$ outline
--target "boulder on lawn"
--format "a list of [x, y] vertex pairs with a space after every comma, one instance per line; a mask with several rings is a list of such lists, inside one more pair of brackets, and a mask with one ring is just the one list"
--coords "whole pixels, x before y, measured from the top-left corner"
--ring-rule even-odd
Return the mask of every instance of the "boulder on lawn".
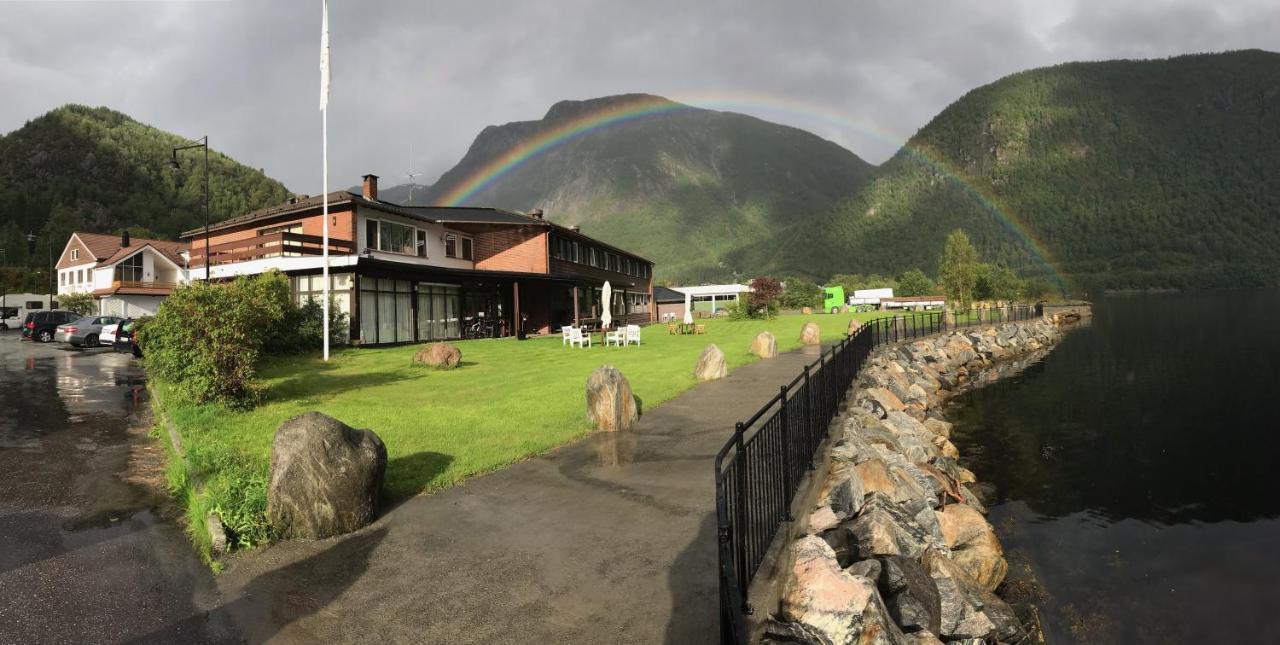
[[694, 376], [700, 381], [716, 380], [726, 376], [727, 370], [724, 353], [714, 344], [708, 344], [697, 360], [694, 370]]
[[413, 359], [413, 363], [425, 365], [439, 369], [453, 369], [458, 365], [461, 359], [461, 351], [456, 347], [446, 342], [436, 342], [428, 345], [417, 352]]
[[377, 510], [387, 462], [386, 448], [378, 436], [368, 429], [354, 429], [333, 418], [317, 412], [308, 412], [285, 421], [276, 431], [271, 450], [267, 516], [274, 529], [284, 538], [323, 539], [357, 530], [372, 521]]
[[630, 430], [638, 419], [639, 413], [632, 390], [627, 379], [613, 365], [603, 365], [591, 373], [586, 384], [587, 420], [595, 424], [598, 431], [613, 432]]
[[750, 350], [751, 353], [761, 358], [771, 358], [776, 357], [777, 353], [776, 338], [771, 332], [763, 331], [758, 334], [753, 341]]
[[851, 336], [858, 332], [862, 326], [862, 324], [859, 320], [855, 318], [851, 318], [848, 325], [847, 334]]
[[806, 322], [802, 328], [800, 338], [803, 345], [819, 345], [821, 341], [819, 325], [813, 322]]
[[813, 309], [811, 307], [805, 306], [806, 307], [802, 307], [801, 312], [802, 315], [810, 315], [813, 313]]

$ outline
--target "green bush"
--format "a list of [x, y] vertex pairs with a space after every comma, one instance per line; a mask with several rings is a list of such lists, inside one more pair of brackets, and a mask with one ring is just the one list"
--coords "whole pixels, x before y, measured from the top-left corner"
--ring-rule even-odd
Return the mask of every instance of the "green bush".
[[785, 281], [785, 288], [781, 295], [780, 302], [783, 307], [791, 309], [799, 309], [803, 307], [819, 307], [823, 304], [824, 294], [822, 287], [805, 279], [794, 277]]
[[[323, 336], [323, 308], [320, 302], [313, 298], [309, 298], [300, 306], [289, 307], [275, 328], [271, 338], [265, 345], [273, 353], [300, 353], [321, 348]], [[348, 317], [335, 306], [331, 300], [330, 313], [330, 345], [345, 345], [349, 336]]]
[[140, 331], [139, 338], [149, 372], [156, 377], [175, 385], [180, 393], [198, 402], [220, 402], [235, 407], [249, 406], [257, 401], [261, 389], [256, 382], [256, 365], [263, 348], [283, 334], [281, 324], [288, 322], [297, 307], [292, 303], [287, 278], [279, 272], [273, 271], [259, 276], [242, 277], [225, 284], [196, 283], [178, 288], [161, 305], [154, 319]]
[[916, 269], [912, 269], [905, 272], [899, 276], [897, 281], [898, 287], [895, 295], [907, 297], [912, 296], [917, 296], [936, 295], [934, 292], [936, 288], [933, 282], [921, 271]]
[[74, 293], [62, 294], [58, 298], [60, 308], [72, 311], [82, 316], [89, 316], [98, 313], [98, 304], [93, 295], [87, 292], [81, 293]]

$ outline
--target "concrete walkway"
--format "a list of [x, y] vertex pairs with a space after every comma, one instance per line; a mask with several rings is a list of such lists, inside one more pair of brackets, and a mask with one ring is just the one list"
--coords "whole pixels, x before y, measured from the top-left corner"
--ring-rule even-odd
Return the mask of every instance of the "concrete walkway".
[[[595, 435], [501, 471], [436, 494], [407, 500], [364, 530], [343, 538], [312, 543], [288, 542], [232, 561], [218, 581], [225, 603], [197, 621], [231, 619], [251, 641], [338, 642], [702, 643], [715, 641], [718, 634], [713, 459], [736, 422], [749, 415], [818, 354], [811, 347], [740, 368], [724, 380], [702, 384], [642, 416], [637, 432], [620, 435]], [[168, 629], [152, 636], [166, 639]]]

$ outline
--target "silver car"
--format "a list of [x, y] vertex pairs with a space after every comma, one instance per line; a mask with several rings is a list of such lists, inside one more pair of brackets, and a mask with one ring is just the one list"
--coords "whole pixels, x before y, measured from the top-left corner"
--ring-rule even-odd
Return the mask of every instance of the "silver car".
[[122, 320], [115, 316], [85, 316], [75, 321], [57, 326], [54, 336], [54, 340], [68, 343], [76, 347], [98, 347], [103, 326], [117, 324]]

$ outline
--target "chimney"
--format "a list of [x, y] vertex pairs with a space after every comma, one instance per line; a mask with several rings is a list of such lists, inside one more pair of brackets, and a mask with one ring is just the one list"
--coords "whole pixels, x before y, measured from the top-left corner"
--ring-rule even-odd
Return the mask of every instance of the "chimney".
[[569, 227], [569, 230], [576, 232], [580, 232], [580, 226], [576, 225], [574, 225]]
[[121, 236], [121, 248], [128, 248], [130, 245], [130, 235], [128, 231], [124, 230]]
[[544, 216], [543, 210], [536, 208], [528, 212], [528, 216], [529, 216], [535, 219], [542, 220]]
[[378, 198], [378, 186], [377, 184], [378, 176], [371, 174], [367, 174], [363, 176], [363, 197], [366, 199], [376, 201]]

